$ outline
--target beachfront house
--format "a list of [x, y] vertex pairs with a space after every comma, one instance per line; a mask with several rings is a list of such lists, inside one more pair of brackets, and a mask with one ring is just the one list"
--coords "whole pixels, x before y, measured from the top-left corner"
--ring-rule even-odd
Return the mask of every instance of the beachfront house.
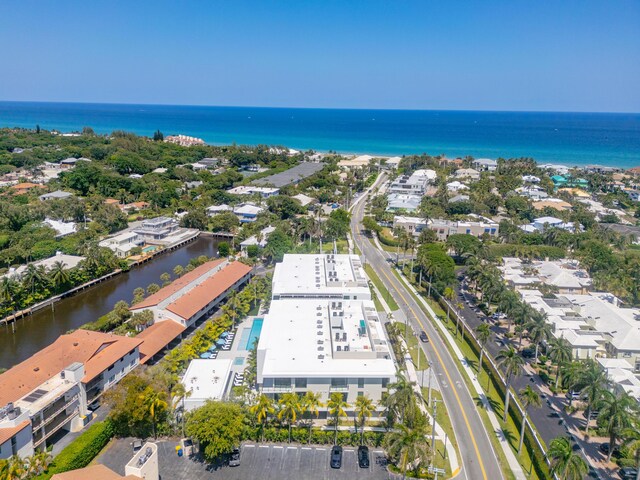
[[497, 161], [492, 159], [483, 158], [477, 159], [472, 162], [473, 167], [479, 171], [487, 171], [491, 172], [497, 170]]

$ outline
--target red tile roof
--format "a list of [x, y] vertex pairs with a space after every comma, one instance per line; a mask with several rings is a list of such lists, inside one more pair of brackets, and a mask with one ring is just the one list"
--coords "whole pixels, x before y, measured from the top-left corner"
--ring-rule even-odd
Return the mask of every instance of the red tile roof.
[[140, 363], [144, 364], [173, 340], [186, 329], [186, 327], [172, 320], [166, 320], [161, 322], [156, 323], [139, 334], [135, 338], [143, 341], [139, 348], [140, 354]]
[[184, 294], [176, 300], [167, 306], [167, 310], [187, 320], [191, 318], [199, 311], [217, 297], [225, 292], [243, 277], [251, 272], [251, 267], [240, 262], [235, 261], [229, 264], [201, 283]]
[[55, 342], [41, 350], [29, 358], [0, 375], [0, 406], [16, 401], [23, 397], [73, 363], [80, 362], [84, 364], [85, 376], [82, 381], [86, 383], [93, 379], [118, 360], [141, 344], [143, 340], [116, 335], [84, 330], [77, 330], [70, 334], [60, 336]]
[[10, 439], [16, 434], [21, 431], [25, 428], [30, 425], [30, 420], [25, 420], [19, 424], [15, 427], [5, 428], [0, 428], [0, 445]]
[[204, 264], [187, 273], [175, 280], [169, 285], [164, 287], [154, 294], [146, 298], [141, 302], [136, 304], [129, 309], [132, 310], [138, 310], [155, 306], [172, 295], [176, 293], [201, 276], [220, 265], [226, 259], [219, 259]]

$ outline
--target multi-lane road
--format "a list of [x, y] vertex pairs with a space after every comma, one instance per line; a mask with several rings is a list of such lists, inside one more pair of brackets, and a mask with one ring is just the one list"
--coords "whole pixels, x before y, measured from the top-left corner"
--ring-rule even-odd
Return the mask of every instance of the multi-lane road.
[[[353, 206], [351, 228], [354, 241], [366, 260], [376, 272], [408, 320], [410, 328], [415, 332], [425, 331], [431, 340], [428, 344], [421, 344], [441, 385], [442, 396], [454, 429], [460, 452], [462, 469], [457, 478], [465, 478], [469, 480], [498, 480], [504, 477], [488, 435], [494, 432], [488, 433], [476, 408], [476, 404], [463, 379], [456, 361], [450, 354], [436, 330], [407, 289], [395, 276], [390, 265], [378, 249], [373, 246], [368, 239], [363, 236], [361, 224], [366, 200], [366, 194]], [[377, 186], [385, 179], [383, 174], [376, 183]]]

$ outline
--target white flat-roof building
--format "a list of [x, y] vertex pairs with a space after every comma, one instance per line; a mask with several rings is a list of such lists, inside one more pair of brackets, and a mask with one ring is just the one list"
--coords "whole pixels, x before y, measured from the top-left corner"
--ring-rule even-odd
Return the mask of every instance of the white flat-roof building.
[[403, 210], [408, 212], [412, 212], [416, 210], [420, 207], [421, 200], [421, 196], [413, 194], [407, 194], [393, 193], [388, 195], [387, 199], [388, 201], [387, 211], [394, 211]]
[[77, 224], [74, 222], [66, 222], [48, 218], [44, 219], [43, 224], [51, 228], [56, 231], [56, 237], [58, 238], [66, 236], [76, 232], [77, 230]]
[[[33, 262], [30, 263], [36, 267], [44, 267], [46, 271], [50, 271], [56, 262], [62, 262], [65, 269], [69, 269], [77, 267], [80, 262], [86, 258], [82, 256], [68, 255], [58, 251], [54, 256]], [[0, 278], [6, 277], [17, 278], [21, 278], [23, 274], [27, 271], [27, 265], [21, 265], [17, 268], [12, 267], [4, 274], [0, 276]]]
[[118, 258], [126, 258], [130, 256], [134, 248], [142, 246], [145, 243], [143, 237], [134, 231], [128, 231], [118, 235], [104, 239], [99, 244], [99, 246], [109, 248], [115, 253]]
[[475, 169], [482, 171], [495, 171], [497, 168], [497, 161], [492, 159], [482, 158], [473, 161], [472, 163]]
[[232, 381], [232, 359], [195, 359], [190, 362], [182, 381], [186, 392], [189, 392], [184, 401], [184, 407], [186, 411], [190, 411], [200, 407], [208, 400], [223, 400], [227, 391], [230, 389], [230, 385]]
[[437, 173], [433, 170], [427, 169], [415, 170], [411, 175], [402, 175], [395, 179], [388, 187], [388, 192], [392, 194], [411, 194], [421, 196], [425, 194], [428, 185], [436, 181]]
[[207, 212], [208, 216], [214, 216], [221, 213], [234, 211], [232, 207], [226, 204], [221, 204], [223, 205], [214, 205], [207, 207]]
[[264, 211], [264, 208], [255, 205], [250, 203], [246, 203], [237, 206], [233, 208], [233, 212], [238, 218], [241, 223], [251, 223], [256, 221], [258, 214]]
[[234, 195], [250, 195], [257, 194], [264, 198], [268, 198], [279, 194], [279, 188], [263, 187], [254, 186], [250, 185], [245, 185], [243, 186], [238, 186], [234, 188], [227, 190], [227, 193]]
[[257, 381], [263, 393], [275, 397], [282, 393], [291, 392], [302, 394], [307, 391], [319, 393], [325, 402], [333, 392], [340, 392], [349, 404], [353, 404], [358, 396], [365, 395], [379, 402], [389, 383], [395, 381], [396, 368], [391, 347], [373, 302], [366, 277], [359, 258], [354, 255], [312, 255], [285, 255], [283, 262], [276, 265], [273, 280], [273, 298], [268, 312], [264, 318], [257, 353], [258, 364]]

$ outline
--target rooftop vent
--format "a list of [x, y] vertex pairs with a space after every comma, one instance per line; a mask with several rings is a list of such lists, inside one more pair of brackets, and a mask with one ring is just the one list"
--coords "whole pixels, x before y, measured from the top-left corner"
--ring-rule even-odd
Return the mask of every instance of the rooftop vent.
[[317, 358], [322, 360], [323, 358], [324, 360], [324, 356], [323, 354], [319, 354], [317, 357]]
[[321, 330], [320, 329], [317, 333], [317, 335], [323, 335], [323, 331]]

